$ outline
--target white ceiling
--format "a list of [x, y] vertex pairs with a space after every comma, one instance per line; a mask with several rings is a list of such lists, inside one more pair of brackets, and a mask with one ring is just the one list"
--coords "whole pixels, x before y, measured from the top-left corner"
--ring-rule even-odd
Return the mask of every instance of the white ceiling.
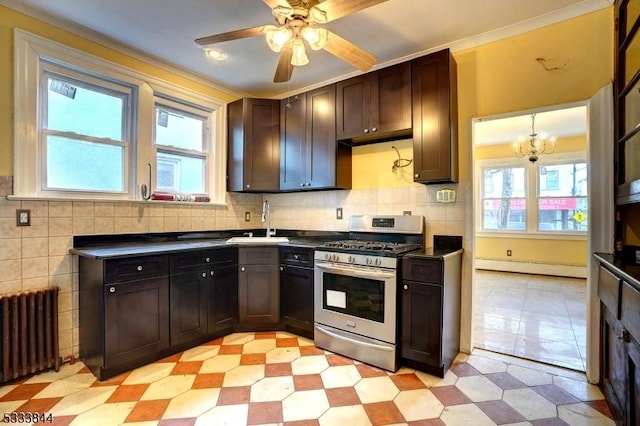
[[[134, 49], [130, 53], [150, 55], [201, 75], [237, 93], [261, 97], [280, 97], [361, 73], [348, 64], [323, 51], [309, 51], [310, 64], [296, 68], [289, 83], [272, 83], [278, 55], [270, 51], [262, 36], [226, 42], [215, 45], [227, 54], [226, 62], [215, 62], [204, 57], [203, 48], [192, 41], [200, 37], [238, 29], [274, 23], [270, 8], [261, 0], [0, 0], [0, 3], [41, 19], [66, 27], [85, 36], [109, 43], [116, 41]], [[329, 29], [374, 54], [379, 59], [374, 69], [447, 47], [453, 50], [470, 47], [506, 36], [566, 19], [609, 6], [614, 0], [390, 0], [327, 24]]]

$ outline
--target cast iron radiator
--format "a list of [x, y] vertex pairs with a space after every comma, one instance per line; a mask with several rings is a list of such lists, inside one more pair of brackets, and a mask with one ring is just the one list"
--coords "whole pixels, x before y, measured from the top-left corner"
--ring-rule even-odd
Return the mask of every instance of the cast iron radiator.
[[45, 289], [4, 296], [0, 294], [0, 383], [13, 380], [19, 377], [53, 368], [58, 372], [60, 364], [58, 336], [58, 286]]

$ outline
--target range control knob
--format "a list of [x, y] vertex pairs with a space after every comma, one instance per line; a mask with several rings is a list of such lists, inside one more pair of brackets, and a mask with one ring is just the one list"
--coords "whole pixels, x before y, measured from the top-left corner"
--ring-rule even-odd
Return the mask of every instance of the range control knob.
[[348, 260], [350, 263], [354, 263], [355, 262], [355, 258], [353, 256], [349, 256], [348, 259]]

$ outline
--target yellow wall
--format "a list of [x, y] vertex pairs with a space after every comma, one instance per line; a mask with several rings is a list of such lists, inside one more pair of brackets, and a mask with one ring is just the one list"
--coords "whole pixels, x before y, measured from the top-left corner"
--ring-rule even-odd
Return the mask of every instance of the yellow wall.
[[[540, 263], [579, 266], [586, 266], [588, 255], [587, 243], [586, 238], [581, 240], [546, 239], [538, 237], [534, 238], [502, 238], [477, 236], [475, 240], [475, 258], [480, 259]], [[480, 146], [474, 148], [474, 159], [478, 160], [513, 157], [513, 149], [512, 144], [497, 144], [499, 145]], [[576, 136], [572, 137], [558, 138], [556, 152], [564, 152], [587, 151], [586, 136]], [[512, 250], [512, 256], [507, 256], [507, 250]]]
[[33, 18], [29, 17], [4, 6], [0, 5], [0, 95], [0, 149], [0, 176], [8, 176], [13, 174], [13, 59], [13, 28], [19, 28], [92, 54], [110, 61], [124, 65], [132, 69], [181, 86], [226, 102], [236, 99], [238, 96], [225, 91], [217, 90], [211, 85], [205, 85], [146, 63], [141, 60], [113, 50]]

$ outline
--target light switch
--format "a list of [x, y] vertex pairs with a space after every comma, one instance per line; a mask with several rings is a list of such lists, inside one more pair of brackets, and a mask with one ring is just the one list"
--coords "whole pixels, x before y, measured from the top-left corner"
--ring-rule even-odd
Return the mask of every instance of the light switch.
[[30, 226], [30, 210], [28, 209], [17, 209], [16, 212], [16, 225], [19, 226]]

